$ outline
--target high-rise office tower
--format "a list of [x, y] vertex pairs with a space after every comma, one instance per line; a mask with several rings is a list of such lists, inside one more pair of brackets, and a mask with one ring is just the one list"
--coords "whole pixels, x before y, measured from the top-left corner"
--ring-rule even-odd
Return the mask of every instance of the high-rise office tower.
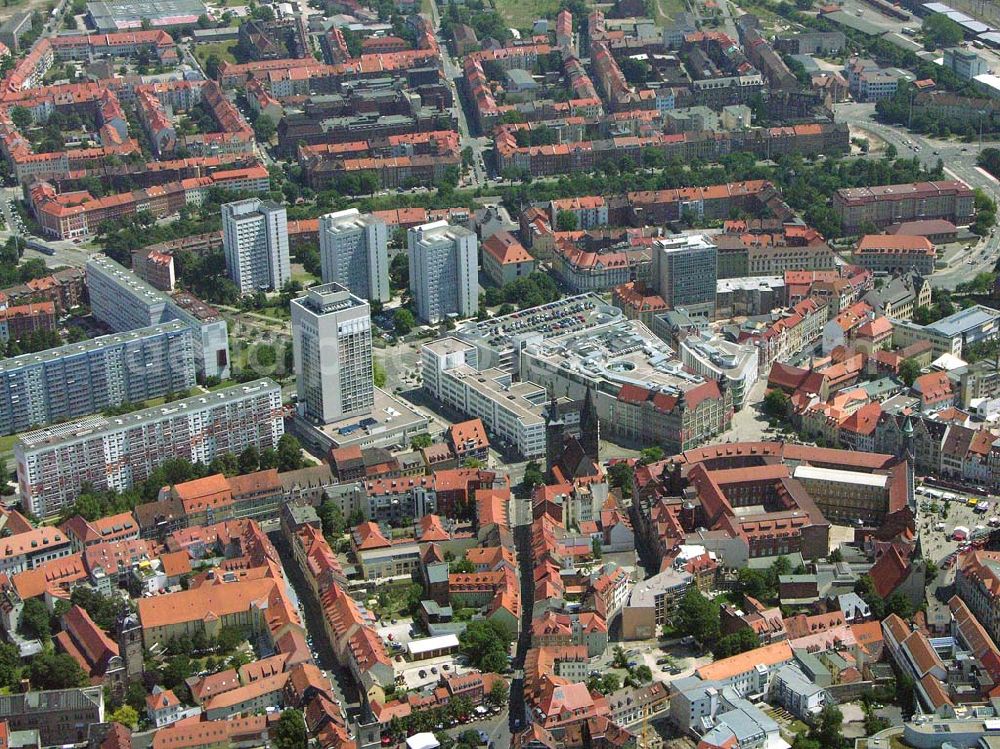
[[667, 238], [655, 241], [653, 247], [653, 275], [660, 295], [671, 309], [684, 308], [690, 315], [711, 318], [715, 311], [717, 276], [717, 247], [702, 235], [692, 235]]
[[473, 232], [462, 227], [455, 227], [442, 220], [411, 228], [408, 233], [409, 272], [410, 290], [416, 304], [417, 316], [425, 322], [435, 324], [450, 316], [464, 318], [474, 316], [478, 309], [478, 240]]
[[260, 290], [280, 290], [291, 277], [290, 268], [286, 209], [273, 201], [251, 198], [222, 205], [222, 222], [223, 244], [229, 276], [236, 284], [242, 295]]
[[361, 214], [356, 208], [328, 214], [319, 218], [319, 241], [322, 279], [324, 283], [336, 283], [348, 289], [352, 294], [371, 301], [387, 302], [390, 298], [387, 245], [388, 241], [388, 226], [384, 221], [370, 214]]
[[309, 288], [305, 295], [291, 301], [294, 363], [297, 381], [299, 407], [307, 417], [326, 424], [347, 418], [371, 413], [374, 403], [374, 390], [370, 310], [369, 304], [338, 284], [331, 283]]

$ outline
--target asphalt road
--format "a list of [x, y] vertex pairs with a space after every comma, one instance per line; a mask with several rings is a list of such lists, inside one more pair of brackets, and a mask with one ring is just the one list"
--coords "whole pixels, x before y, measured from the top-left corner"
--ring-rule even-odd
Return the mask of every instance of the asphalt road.
[[971, 186], [981, 188], [996, 197], [1000, 194], [1000, 183], [975, 165], [980, 148], [978, 144], [931, 138], [909, 131], [901, 127], [887, 125], [874, 121], [875, 105], [849, 102], [834, 106], [836, 120], [847, 123], [853, 127], [869, 131], [883, 140], [895, 146], [900, 157], [916, 157], [929, 168], [935, 167], [939, 159], [944, 163], [945, 172], [954, 178], [963, 180]]
[[463, 77], [462, 68], [451, 54], [447, 45], [447, 41], [440, 29], [440, 18], [436, 0], [430, 2], [431, 20], [437, 40], [442, 50], [443, 70], [452, 90], [455, 112], [458, 122], [462, 148], [471, 147], [473, 151], [472, 166], [464, 186], [475, 188], [487, 183], [488, 176], [482, 151], [492, 142], [485, 136], [473, 137], [468, 118], [459, 95], [458, 81]]

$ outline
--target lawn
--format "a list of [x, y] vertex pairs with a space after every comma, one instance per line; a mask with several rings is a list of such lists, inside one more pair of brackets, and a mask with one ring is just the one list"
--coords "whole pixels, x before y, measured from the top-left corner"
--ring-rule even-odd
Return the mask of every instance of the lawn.
[[401, 616], [407, 606], [410, 583], [400, 583], [397, 584], [379, 586], [376, 598], [377, 603], [374, 609], [384, 621], [390, 618]]
[[209, 56], [213, 54], [217, 54], [220, 60], [232, 63], [236, 63], [236, 59], [231, 51], [237, 46], [237, 41], [225, 41], [221, 42], [195, 45], [194, 54], [200, 64], [204, 66]]
[[[554, 15], [559, 9], [559, 0], [495, 0], [495, 8], [505, 20], [513, 27], [520, 30], [526, 29], [530, 30], [534, 21], [548, 15]], [[671, 0], [663, 0], [667, 2]]]
[[17, 435], [10, 435], [6, 436], [0, 437], [0, 454], [8, 453], [12, 451], [14, 445], [17, 440]]
[[257, 314], [277, 320], [290, 320], [290, 311], [285, 307], [277, 307], [267, 306], [269, 307], [264, 307], [259, 310], [254, 310]]
[[687, 5], [685, 0], [655, 0], [654, 4], [655, 8], [655, 20], [661, 24], [673, 18], [679, 12], [687, 11]]

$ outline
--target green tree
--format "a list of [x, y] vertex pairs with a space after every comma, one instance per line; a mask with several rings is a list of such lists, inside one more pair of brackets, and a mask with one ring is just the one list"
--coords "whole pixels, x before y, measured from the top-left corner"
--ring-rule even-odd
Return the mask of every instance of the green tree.
[[219, 632], [217, 640], [217, 648], [220, 653], [225, 654], [232, 653], [241, 644], [247, 639], [239, 628], [231, 626], [223, 626]]
[[958, 45], [965, 36], [962, 27], [953, 20], [942, 14], [935, 14], [923, 19], [922, 28], [925, 39], [935, 47], [953, 47]]
[[92, 588], [85, 586], [77, 586], [72, 591], [70, 602], [84, 609], [95, 623], [105, 631], [109, 631], [113, 629], [123, 608], [121, 599], [104, 595]]
[[423, 433], [414, 436], [411, 440], [411, 448], [414, 450], [418, 450], [429, 447], [433, 444], [433, 439], [429, 434]]
[[137, 711], [145, 711], [145, 702], [147, 694], [142, 683], [138, 682], [131, 682], [126, 691], [125, 702]]
[[396, 309], [393, 316], [393, 320], [397, 334], [405, 335], [412, 331], [416, 324], [416, 320], [412, 312], [405, 308], [401, 307]]
[[260, 366], [269, 368], [276, 364], [277, 358], [275, 349], [272, 345], [263, 343], [254, 346], [253, 353], [253, 357]]
[[888, 596], [885, 600], [886, 613], [894, 613], [905, 621], [911, 619], [915, 612], [911, 599], [901, 591], [895, 591]]
[[243, 474], [250, 473], [258, 470], [260, 461], [260, 456], [258, 451], [255, 446], [250, 445], [242, 451], [238, 459], [240, 472]]
[[765, 396], [763, 402], [763, 410], [767, 415], [777, 419], [783, 419], [787, 417], [789, 413], [791, 402], [789, 397], [783, 390], [776, 388], [772, 388]]
[[879, 620], [883, 619], [886, 614], [886, 607], [884, 599], [878, 594], [871, 576], [866, 574], [860, 577], [855, 585], [855, 592], [868, 604], [874, 619]]
[[49, 612], [41, 598], [29, 598], [24, 603], [18, 627], [18, 631], [27, 638], [48, 641], [51, 636], [51, 632]]
[[275, 749], [307, 749], [308, 741], [305, 722], [302, 712], [296, 709], [284, 709], [273, 733], [272, 739]]
[[87, 684], [89, 680], [87, 675], [73, 657], [64, 653], [57, 654], [51, 651], [45, 650], [34, 657], [29, 668], [29, 677], [31, 685], [35, 689], [47, 690], [52, 689], [65, 689], [83, 686]]
[[30, 110], [23, 106], [19, 105], [13, 107], [10, 111], [11, 118], [14, 124], [19, 130], [24, 131], [32, 125], [33, 119]]
[[557, 214], [557, 230], [561, 232], [571, 232], [576, 230], [578, 226], [578, 217], [573, 211], [560, 210]]
[[526, 464], [523, 482], [525, 486], [530, 489], [538, 485], [544, 485], [545, 478], [538, 461], [530, 461]]
[[346, 531], [347, 523], [343, 513], [339, 506], [327, 497], [324, 498], [319, 507], [318, 512], [321, 521], [323, 535], [329, 537], [339, 537]]
[[982, 149], [977, 159], [977, 164], [984, 169], [989, 172], [995, 177], [1000, 176], [1000, 149], [992, 147]]
[[498, 707], [502, 707], [507, 704], [509, 697], [509, 687], [506, 681], [497, 678], [487, 697], [491, 705]]
[[814, 737], [823, 748], [837, 749], [845, 745], [845, 740], [842, 733], [843, 716], [839, 708], [834, 705], [827, 705], [821, 710], [818, 721], [811, 734], [815, 733]]
[[9, 643], [0, 643], [0, 687], [4, 687], [11, 688], [17, 684], [21, 664], [18, 649], [13, 645]]
[[268, 143], [274, 135], [276, 131], [276, 126], [270, 115], [260, 115], [253, 124], [254, 131], [258, 142], [264, 143]]
[[612, 667], [620, 669], [626, 669], [628, 666], [628, 658], [623, 647], [619, 645], [616, 645], [613, 650]]
[[449, 564], [449, 573], [454, 574], [470, 574], [475, 572], [476, 570], [475, 564], [470, 560], [466, 558], [462, 558]]
[[511, 641], [511, 636], [507, 629], [498, 622], [491, 620], [476, 620], [469, 623], [459, 638], [460, 650], [468, 658], [471, 665], [485, 672], [500, 672], [507, 669], [507, 658]]
[[918, 362], [912, 358], [907, 358], [900, 363], [899, 370], [899, 374], [900, 378], [908, 388], [912, 386], [915, 380], [920, 374], [921, 368]]
[[606, 695], [610, 694], [620, 689], [622, 685], [620, 677], [614, 673], [608, 673], [601, 676], [591, 676], [588, 680], [587, 685], [590, 690]]
[[387, 381], [387, 374], [383, 365], [377, 360], [373, 360], [373, 381], [375, 386], [379, 388], [385, 388]]
[[664, 457], [664, 450], [659, 446], [655, 445], [643, 449], [640, 454], [640, 462], [647, 465], [661, 461]]
[[635, 678], [643, 683], [647, 683], [653, 681], [653, 676], [652, 671], [648, 665], [642, 664], [635, 668]]
[[286, 472], [300, 469], [305, 466], [305, 461], [303, 457], [301, 444], [297, 438], [289, 433], [286, 433], [279, 439], [277, 451], [278, 467], [279, 472]]
[[215, 80], [219, 80], [219, 74], [222, 61], [219, 55], [213, 52], [208, 55], [205, 61], [204, 68], [205, 75], [209, 78]]
[[392, 257], [389, 269], [390, 283], [393, 289], [400, 291], [408, 289], [409, 279], [409, 262], [407, 253], [399, 253]]
[[139, 719], [139, 714], [132, 706], [125, 704], [110, 713], [109, 718], [110, 722], [116, 722], [130, 729], [136, 729]]
[[706, 597], [695, 587], [691, 586], [679, 604], [676, 616], [676, 627], [684, 634], [694, 637], [703, 644], [711, 645], [719, 639], [720, 629], [720, 622], [719, 605]]
[[741, 653], [760, 647], [760, 641], [759, 637], [755, 631], [749, 628], [742, 628], [736, 632], [722, 637], [716, 642], [713, 651], [714, 656], [718, 659], [726, 658]]
[[609, 466], [608, 471], [608, 477], [610, 486], [620, 489], [624, 498], [631, 497], [631, 489], [632, 469], [626, 462], [622, 461]]

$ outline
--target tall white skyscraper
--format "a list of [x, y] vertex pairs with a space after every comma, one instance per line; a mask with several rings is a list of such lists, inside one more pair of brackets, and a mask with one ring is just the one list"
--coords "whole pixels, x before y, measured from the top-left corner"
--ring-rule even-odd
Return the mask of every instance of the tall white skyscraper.
[[415, 301], [418, 317], [425, 322], [435, 324], [452, 315], [462, 318], [474, 316], [478, 309], [478, 240], [473, 232], [465, 228], [452, 226], [443, 220], [412, 228], [408, 232], [409, 273], [410, 291]]
[[309, 288], [305, 295], [291, 301], [294, 362], [297, 380], [298, 404], [304, 415], [325, 424], [371, 413], [374, 403], [374, 390], [370, 310], [369, 304], [351, 293], [341, 285], [331, 283]]
[[384, 221], [370, 214], [362, 214], [354, 208], [324, 215], [319, 218], [319, 239], [322, 279], [324, 283], [336, 283], [345, 287], [353, 294], [372, 301], [387, 302], [390, 298], [387, 245], [388, 241], [388, 227]]
[[286, 209], [273, 201], [251, 198], [222, 205], [222, 224], [223, 242], [228, 274], [243, 294], [261, 290], [280, 290], [291, 277], [290, 268]]

